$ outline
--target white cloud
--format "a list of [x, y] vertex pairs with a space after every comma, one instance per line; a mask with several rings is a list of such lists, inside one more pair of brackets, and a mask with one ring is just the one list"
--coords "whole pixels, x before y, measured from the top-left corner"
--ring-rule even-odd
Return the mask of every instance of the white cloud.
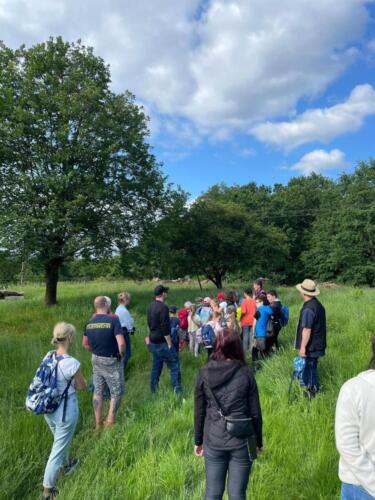
[[322, 173], [328, 170], [347, 168], [348, 164], [345, 158], [345, 154], [341, 150], [335, 149], [328, 151], [320, 149], [306, 154], [295, 164], [291, 168], [291, 170], [298, 171], [304, 175], [308, 175], [312, 173]]
[[262, 123], [252, 128], [251, 132], [260, 140], [285, 149], [289, 150], [303, 144], [315, 141], [328, 142], [340, 135], [357, 130], [361, 127], [366, 116], [375, 114], [375, 91], [373, 87], [369, 85], [358, 85], [353, 90], [347, 100], [339, 104], [328, 108], [307, 110], [292, 121], [276, 123], [270, 122]]
[[107, 0], [61, 0], [55, 3], [48, 0], [0, 0], [0, 34], [6, 44], [17, 46], [24, 42], [29, 45], [46, 39], [51, 35], [61, 35], [70, 40], [81, 38], [84, 42], [94, 45], [96, 52], [111, 64], [114, 90], [130, 89], [143, 102], [159, 114], [175, 119], [188, 119], [201, 136], [229, 137], [233, 131], [248, 131], [256, 121], [270, 119], [292, 112], [300, 98], [319, 94], [344, 71], [357, 54], [352, 44], [361, 40], [370, 17], [366, 7], [368, 0], [344, 0], [338, 5], [337, 0], [211, 0]]

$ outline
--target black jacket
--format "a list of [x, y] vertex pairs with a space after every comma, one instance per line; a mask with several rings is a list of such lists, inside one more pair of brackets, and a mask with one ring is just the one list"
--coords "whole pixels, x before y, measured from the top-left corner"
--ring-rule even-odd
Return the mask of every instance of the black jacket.
[[298, 350], [301, 346], [302, 334], [303, 329], [301, 324], [303, 311], [306, 309], [310, 309], [314, 313], [314, 318], [309, 341], [306, 347], [306, 354], [308, 355], [312, 353], [320, 353], [324, 354], [326, 347], [326, 314], [323, 306], [315, 297], [305, 302], [301, 310], [297, 331], [295, 345]]
[[218, 361], [210, 360], [199, 372], [195, 390], [195, 444], [200, 445], [204, 444], [213, 449], [224, 450], [236, 449], [242, 447], [246, 444], [246, 440], [233, 437], [226, 431], [224, 419], [220, 415], [205, 386], [208, 384], [226, 415], [239, 418], [252, 417], [254, 426], [257, 436], [257, 446], [262, 448], [262, 417], [257, 386], [254, 378], [249, 368], [236, 361]]
[[169, 313], [169, 309], [167, 305], [160, 301], [155, 301], [150, 304], [147, 311], [147, 319], [150, 332], [150, 341], [157, 344], [166, 342], [165, 337], [166, 336], [171, 334], [171, 330]]

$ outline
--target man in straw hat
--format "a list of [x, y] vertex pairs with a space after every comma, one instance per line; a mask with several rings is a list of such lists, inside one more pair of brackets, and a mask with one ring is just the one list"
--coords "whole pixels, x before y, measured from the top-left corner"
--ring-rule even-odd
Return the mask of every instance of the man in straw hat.
[[301, 310], [296, 335], [295, 344], [295, 348], [299, 350], [299, 356], [305, 359], [305, 366], [303, 376], [303, 386], [307, 388], [311, 396], [315, 396], [320, 387], [317, 369], [318, 359], [325, 354], [326, 344], [326, 314], [323, 305], [318, 301], [317, 296], [321, 293], [315, 282], [309, 279], [306, 279], [301, 283], [295, 286], [301, 294], [304, 300], [304, 304]]

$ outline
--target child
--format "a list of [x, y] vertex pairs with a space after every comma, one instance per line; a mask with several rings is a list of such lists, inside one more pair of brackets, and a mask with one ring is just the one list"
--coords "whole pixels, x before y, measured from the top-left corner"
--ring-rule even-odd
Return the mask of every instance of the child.
[[266, 345], [267, 331], [267, 324], [272, 315], [272, 311], [271, 306], [267, 305], [268, 301], [266, 296], [261, 295], [256, 298], [256, 302], [257, 310], [254, 316], [255, 320], [254, 325], [254, 333], [255, 345], [252, 351], [252, 357], [254, 364], [258, 359], [258, 352], [263, 359], [265, 356]]
[[183, 308], [178, 311], [179, 325], [179, 334], [180, 350], [182, 350], [187, 346], [188, 342], [188, 319], [189, 311], [186, 306], [186, 305], [191, 303], [186, 302]]
[[227, 308], [226, 319], [226, 323], [228, 328], [234, 331], [240, 336], [241, 334], [241, 328], [236, 316], [236, 310], [235, 306], [228, 306]]
[[189, 312], [188, 319], [188, 326], [189, 344], [190, 350], [195, 357], [198, 357], [199, 349], [199, 343], [197, 337], [197, 331], [201, 325], [200, 317], [196, 313], [196, 308], [190, 301], [184, 304], [186, 308]]
[[172, 304], [169, 308], [170, 323], [171, 329], [171, 337], [172, 343], [176, 349], [177, 353], [179, 350], [179, 342], [178, 331], [180, 326], [180, 322], [178, 317], [177, 316], [177, 307], [173, 305]]

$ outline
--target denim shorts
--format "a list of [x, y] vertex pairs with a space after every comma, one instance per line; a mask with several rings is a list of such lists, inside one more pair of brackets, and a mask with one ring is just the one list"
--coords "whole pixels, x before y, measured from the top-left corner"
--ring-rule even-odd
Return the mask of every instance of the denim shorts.
[[93, 354], [92, 357], [93, 372], [94, 394], [101, 396], [103, 395], [106, 384], [108, 387], [112, 398], [120, 398], [124, 393], [124, 373], [122, 361], [114, 357], [104, 357]]

